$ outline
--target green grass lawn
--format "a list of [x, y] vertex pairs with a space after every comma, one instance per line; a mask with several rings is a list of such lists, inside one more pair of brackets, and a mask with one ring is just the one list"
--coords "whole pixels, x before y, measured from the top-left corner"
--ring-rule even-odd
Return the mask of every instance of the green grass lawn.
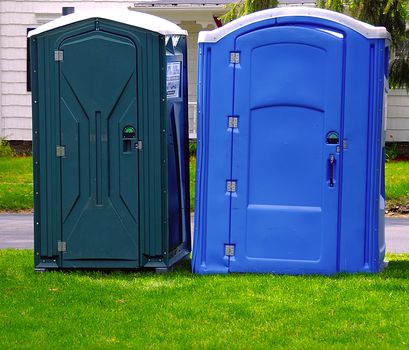
[[[11, 210], [32, 209], [32, 157], [20, 157], [18, 158], [0, 158], [0, 210]], [[390, 162], [386, 164], [386, 194], [388, 200], [409, 202], [409, 162]], [[196, 157], [190, 157], [190, 202], [192, 211], [194, 207], [195, 176], [196, 162]]]
[[[4, 158], [0, 158], [0, 210], [18, 210], [31, 209], [33, 205], [32, 162], [32, 157], [26, 157]], [[195, 177], [196, 161], [196, 157], [190, 157], [190, 205], [193, 210], [194, 207]]]
[[0, 157], [0, 210], [16, 210], [31, 209], [33, 205], [33, 195], [32, 172], [32, 157], [27, 157], [5, 158]]
[[385, 168], [385, 177], [386, 195], [387, 199], [402, 200], [400, 199], [409, 200], [409, 162], [398, 161], [400, 162], [392, 162], [386, 163]]
[[187, 263], [170, 274], [156, 275], [152, 273], [54, 272], [39, 274], [33, 272], [33, 251], [0, 250], [0, 349], [7, 349], [196, 349], [385, 349], [404, 349], [409, 347], [409, 255], [389, 255], [390, 265], [383, 273], [376, 275], [339, 275], [331, 277], [313, 276], [246, 275], [242, 274], [204, 276], [192, 275]]

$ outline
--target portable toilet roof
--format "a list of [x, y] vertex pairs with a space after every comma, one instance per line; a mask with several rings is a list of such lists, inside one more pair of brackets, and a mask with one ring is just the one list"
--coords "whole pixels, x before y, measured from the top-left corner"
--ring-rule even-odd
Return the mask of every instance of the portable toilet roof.
[[217, 42], [224, 37], [240, 28], [247, 26], [253, 23], [259, 22], [273, 18], [277, 19], [283, 17], [310, 17], [319, 18], [340, 24], [357, 32], [369, 39], [374, 38], [386, 38], [390, 39], [390, 33], [383, 27], [377, 27], [357, 20], [349, 16], [336, 12], [323, 9], [304, 7], [281, 7], [257, 12], [240, 18], [212, 31], [203, 31], [199, 33], [198, 42]]
[[187, 31], [182, 29], [177, 25], [169, 21], [159, 17], [126, 9], [116, 9], [100, 9], [81, 11], [68, 15], [64, 16], [45, 24], [29, 32], [28, 37], [34, 36], [58, 28], [74, 23], [93, 18], [100, 18], [122, 23], [136, 27], [141, 28], [164, 35], [187, 35]]

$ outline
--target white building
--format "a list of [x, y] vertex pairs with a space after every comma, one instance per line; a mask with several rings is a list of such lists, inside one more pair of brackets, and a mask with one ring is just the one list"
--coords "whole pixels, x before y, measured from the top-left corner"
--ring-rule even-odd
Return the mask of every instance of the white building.
[[[130, 1], [108, 0], [70, 0], [60, 1], [38, 0], [0, 0], [0, 138], [16, 141], [31, 141], [31, 95], [28, 88], [27, 79], [27, 42], [26, 35], [28, 30], [35, 28], [60, 16], [63, 7], [75, 7], [76, 11], [87, 9], [107, 7], [114, 7], [127, 8], [156, 15], [167, 19], [179, 25], [189, 32], [188, 43], [189, 77], [189, 103], [190, 133], [193, 138], [195, 134], [197, 37], [199, 31], [214, 29], [217, 25], [216, 18], [226, 12], [225, 5], [231, 0], [138, 0]], [[409, 97], [404, 89], [390, 92], [388, 105], [387, 141], [409, 141]], [[282, 5], [293, 4], [301, 4], [305, 6], [313, 6], [314, 0], [281, 0]]]

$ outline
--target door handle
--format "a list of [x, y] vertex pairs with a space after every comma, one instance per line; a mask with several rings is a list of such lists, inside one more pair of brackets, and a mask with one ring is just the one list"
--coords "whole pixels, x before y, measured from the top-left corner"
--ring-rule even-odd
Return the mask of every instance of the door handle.
[[335, 158], [333, 154], [331, 154], [329, 158], [329, 185], [330, 187], [334, 187], [334, 172]]

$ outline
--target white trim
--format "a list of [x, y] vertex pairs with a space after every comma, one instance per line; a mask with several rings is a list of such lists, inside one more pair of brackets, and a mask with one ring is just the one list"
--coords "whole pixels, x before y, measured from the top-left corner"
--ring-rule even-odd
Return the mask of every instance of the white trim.
[[366, 23], [357, 20], [353, 18], [337, 12], [321, 9], [297, 6], [299, 7], [284, 7], [265, 10], [261, 11], [242, 17], [227, 24], [220, 28], [210, 31], [203, 31], [199, 33], [198, 42], [216, 42], [227, 35], [242, 27], [271, 18], [299, 16], [320, 18], [341, 24], [359, 33], [367, 38], [385, 38], [390, 39], [390, 35], [384, 27], [376, 27]]
[[32, 36], [77, 22], [92, 18], [101, 18], [110, 20], [149, 30], [155, 32], [165, 35], [187, 35], [187, 32], [175, 24], [162, 18], [144, 13], [122, 9], [114, 8], [116, 9], [100, 9], [81, 11], [68, 15], [59, 18], [43, 25], [34, 30], [29, 32], [28, 37]]
[[[156, 7], [142, 8], [138, 8], [138, 11], [158, 16], [168, 20], [180, 26], [183, 26], [183, 22], [195, 21], [198, 24], [202, 26], [202, 30], [207, 30], [208, 25], [216, 26], [213, 16], [219, 17], [225, 13], [227, 9], [219, 8], [217, 12], [216, 9], [213, 11], [214, 8], [203, 7], [197, 8], [193, 8], [189, 9], [184, 7], [183, 8], [179, 7], [174, 8], [160, 7]], [[135, 11], [133, 8], [131, 10]]]

